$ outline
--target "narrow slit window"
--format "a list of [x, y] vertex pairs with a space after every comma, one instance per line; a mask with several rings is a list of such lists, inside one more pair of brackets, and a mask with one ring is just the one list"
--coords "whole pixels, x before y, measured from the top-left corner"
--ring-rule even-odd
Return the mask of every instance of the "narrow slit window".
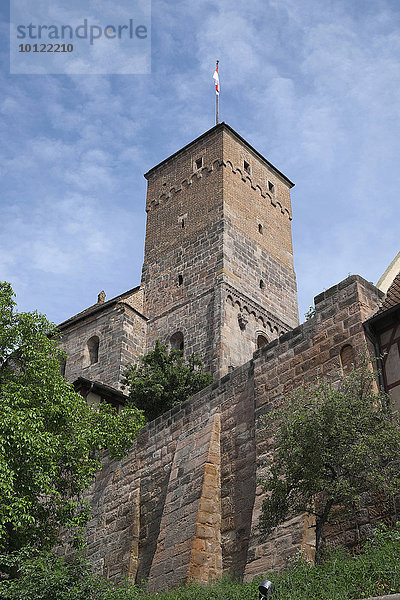
[[355, 366], [355, 355], [353, 347], [350, 345], [346, 345], [341, 349], [340, 356], [340, 360], [343, 373], [347, 373], [353, 370]]
[[263, 280], [261, 278], [259, 285], [260, 289], [264, 289], [265, 288], [265, 284]]
[[244, 167], [245, 173], [246, 171], [249, 175], [250, 173], [250, 164], [246, 161], [244, 161]]
[[269, 192], [273, 194], [275, 190], [275, 186], [272, 182], [268, 181], [268, 188]]
[[62, 376], [65, 376], [66, 368], [66, 360], [64, 357], [60, 362], [60, 372]]
[[94, 336], [88, 340], [87, 345], [87, 349], [89, 361], [89, 365], [95, 364], [98, 362], [99, 356], [99, 340], [98, 336]]
[[195, 167], [197, 171], [203, 167], [203, 157], [199, 157], [199, 158], [195, 160]]
[[263, 226], [260, 222], [258, 225], [258, 230], [260, 234], [263, 234]]
[[187, 216], [188, 216], [187, 213], [178, 216], [178, 223], [182, 229], [185, 228]]
[[178, 284], [180, 287], [183, 283], [183, 277], [180, 273], [178, 276]]

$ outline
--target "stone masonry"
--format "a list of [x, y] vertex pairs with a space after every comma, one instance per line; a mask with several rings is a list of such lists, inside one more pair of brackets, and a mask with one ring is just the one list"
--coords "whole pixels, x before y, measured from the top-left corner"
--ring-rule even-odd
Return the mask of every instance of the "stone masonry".
[[[147, 346], [151, 348], [157, 338], [167, 343], [177, 330], [183, 334], [186, 352], [197, 352], [209, 370], [218, 377], [249, 359], [256, 348], [258, 333], [268, 341], [298, 324], [297, 296], [292, 251], [290, 189], [293, 184], [226, 124], [220, 124], [145, 174], [148, 180], [146, 245], [142, 281], [144, 292], [144, 312], [149, 318]], [[237, 327], [239, 314], [250, 323], [248, 328]]]
[[[191, 579], [206, 582], [227, 573], [247, 579], [281, 568], [291, 556], [300, 551], [313, 558], [313, 522], [300, 516], [280, 525], [262, 545], [256, 533], [263, 496], [257, 482], [267, 471], [272, 439], [261, 425], [261, 416], [279, 406], [287, 392], [319, 375], [334, 377], [351, 366], [365, 346], [375, 354], [377, 346], [373, 331], [387, 336], [387, 319], [398, 319], [392, 311], [383, 324], [371, 318], [382, 301], [383, 293], [359, 276], [352, 276], [315, 298], [315, 316], [299, 326], [291, 231], [291, 181], [225, 123], [217, 125], [148, 172], [146, 245], [141, 285], [107, 302], [102, 291], [96, 304], [61, 324], [62, 343], [67, 355], [65, 374], [84, 393], [107, 398], [108, 385], [119, 391], [125, 367], [153, 347], [157, 338], [171, 347], [182, 348], [187, 356], [197, 352], [216, 382], [143, 428], [128, 455], [119, 463], [104, 456], [104, 464], [87, 496], [94, 512], [87, 530], [88, 555], [97, 571], [116, 581], [125, 575], [136, 581], [147, 580], [150, 591], [173, 586]], [[354, 536], [354, 522], [325, 532], [327, 538], [351, 543]], [[366, 529], [378, 517], [373, 503], [365, 500], [359, 524]]]
[[[150, 590], [174, 586], [193, 577], [205, 582], [227, 572], [248, 579], [282, 567], [287, 559], [302, 550], [313, 556], [312, 523], [299, 516], [276, 529], [267, 542], [260, 544], [257, 534], [257, 525], [263, 496], [256, 482], [265, 472], [271, 441], [260, 423], [260, 417], [277, 406], [286, 392], [320, 374], [336, 377], [341, 369], [341, 349], [350, 345], [356, 353], [363, 350], [367, 341], [362, 324], [380, 303], [382, 295], [373, 285], [358, 276], [352, 276], [315, 298], [316, 313], [313, 318], [256, 351], [250, 361], [234, 370], [183, 404], [150, 423], [142, 430], [129, 455], [120, 462], [104, 461], [104, 468], [98, 475], [88, 497], [93, 507], [93, 519], [88, 528], [88, 554], [99, 571], [114, 579], [127, 575], [138, 581], [148, 578]], [[365, 507], [367, 521], [373, 518]]]
[[[120, 388], [125, 365], [153, 348], [157, 339], [173, 347], [173, 337], [179, 335], [187, 356], [197, 352], [209, 371], [217, 378], [250, 359], [259, 344], [268, 342], [298, 325], [298, 314], [291, 231], [290, 181], [226, 124], [216, 126], [146, 173], [148, 184], [146, 207], [147, 217], [145, 252], [141, 285], [110, 301], [99, 300], [97, 304], [61, 324], [64, 349], [67, 353], [66, 376], [72, 381], [81, 376]], [[95, 363], [90, 361], [88, 348], [94, 335], [98, 338], [99, 357]]]
[[[59, 327], [62, 334], [62, 346], [67, 355], [65, 370], [65, 376], [72, 382], [81, 376], [120, 389], [124, 370], [127, 363], [132, 362], [145, 353], [145, 348], [147, 320], [141, 313], [143, 297], [140, 288], [136, 288], [108, 302], [97, 304], [63, 323]], [[87, 342], [94, 337], [98, 337], [98, 360], [91, 362]]]

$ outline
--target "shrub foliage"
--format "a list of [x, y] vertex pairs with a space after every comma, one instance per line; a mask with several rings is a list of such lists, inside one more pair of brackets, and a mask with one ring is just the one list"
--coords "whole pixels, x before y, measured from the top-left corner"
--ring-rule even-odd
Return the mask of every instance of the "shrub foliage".
[[138, 430], [144, 423], [144, 416], [135, 408], [129, 408], [118, 416], [110, 405], [103, 404], [96, 410], [90, 409], [83, 397], [79, 395], [60, 373], [60, 362], [64, 356], [59, 347], [56, 328], [42, 314], [16, 312], [12, 288], [8, 283], [0, 283], [0, 551], [8, 554], [30, 545], [40, 548], [50, 548], [60, 527], [82, 527], [88, 519], [88, 508], [81, 500], [82, 491], [89, 486], [100, 465], [99, 450], [108, 448], [113, 456], [121, 456], [130, 446]]
[[180, 404], [185, 400], [211, 383], [213, 379], [209, 373], [204, 372], [203, 365], [198, 357], [193, 354], [186, 361], [182, 351], [171, 350], [168, 354], [166, 346], [157, 341], [154, 350], [141, 357], [139, 363], [130, 365], [126, 370], [124, 383], [129, 389], [129, 395], [131, 404], [144, 412], [146, 418], [150, 421], [154, 419], [171, 408]]
[[[193, 584], [182, 586], [174, 590], [161, 592], [154, 596], [146, 593], [145, 588], [128, 582], [114, 585], [107, 580], [93, 575], [84, 559], [78, 556], [73, 560], [65, 561], [48, 553], [42, 553], [34, 558], [20, 556], [7, 558], [18, 562], [21, 578], [0, 583], [0, 597], [5, 600], [256, 600], [258, 596], [258, 584], [263, 577], [248, 583], [242, 583], [238, 580], [226, 577], [209, 585]], [[320, 565], [312, 566], [300, 558], [294, 559], [285, 571], [279, 574], [273, 573], [266, 576], [275, 584], [272, 600], [353, 600], [400, 592], [400, 529], [387, 530], [383, 525], [356, 555], [342, 549], [334, 550]], [[167, 578], [164, 586], [169, 587]]]
[[261, 482], [267, 495], [264, 501], [260, 521], [260, 528], [264, 536], [289, 516], [297, 513], [306, 512], [315, 516], [317, 560], [320, 555], [322, 530], [334, 508], [339, 506], [344, 510], [353, 511], [364, 492], [376, 492], [390, 500], [400, 491], [400, 423], [398, 415], [392, 413], [390, 399], [386, 394], [374, 392], [374, 377], [364, 358], [359, 368], [344, 376], [336, 383], [321, 381], [298, 390], [285, 399], [283, 408], [272, 412], [265, 420], [265, 426], [275, 430], [273, 454], [270, 465], [270, 472]]

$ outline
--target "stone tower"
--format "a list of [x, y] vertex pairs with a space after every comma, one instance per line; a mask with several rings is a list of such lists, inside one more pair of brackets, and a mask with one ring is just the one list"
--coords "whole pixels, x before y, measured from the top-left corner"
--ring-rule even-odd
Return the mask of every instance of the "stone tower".
[[216, 376], [224, 376], [230, 369], [246, 362], [258, 347], [298, 325], [297, 293], [292, 251], [290, 188], [294, 185], [226, 123], [217, 125], [153, 168], [145, 175], [148, 185], [146, 208], [147, 223], [142, 285], [144, 292], [144, 314], [149, 318], [147, 348], [152, 348], [157, 338], [175, 348], [184, 348], [185, 354], [198, 353], [208, 369]]

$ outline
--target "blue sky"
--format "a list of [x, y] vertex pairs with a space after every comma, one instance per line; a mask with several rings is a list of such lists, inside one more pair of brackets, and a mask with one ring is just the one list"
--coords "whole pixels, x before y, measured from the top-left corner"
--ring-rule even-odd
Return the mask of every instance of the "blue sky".
[[58, 323], [97, 301], [97, 293], [104, 288], [108, 299], [140, 283], [145, 227], [145, 180], [142, 173], [214, 125], [215, 98], [212, 79], [216, 58], [220, 59], [221, 93], [221, 117], [297, 184], [292, 191], [294, 248], [301, 321], [314, 296], [354, 272], [375, 283], [399, 249], [397, 229], [400, 179], [400, 3], [388, 0], [215, 0], [152, 0], [152, 72], [148, 75], [9, 75], [8, 14], [3, 3], [1, 17], [0, 130], [0, 279], [12, 282], [20, 310], [39, 310]]

